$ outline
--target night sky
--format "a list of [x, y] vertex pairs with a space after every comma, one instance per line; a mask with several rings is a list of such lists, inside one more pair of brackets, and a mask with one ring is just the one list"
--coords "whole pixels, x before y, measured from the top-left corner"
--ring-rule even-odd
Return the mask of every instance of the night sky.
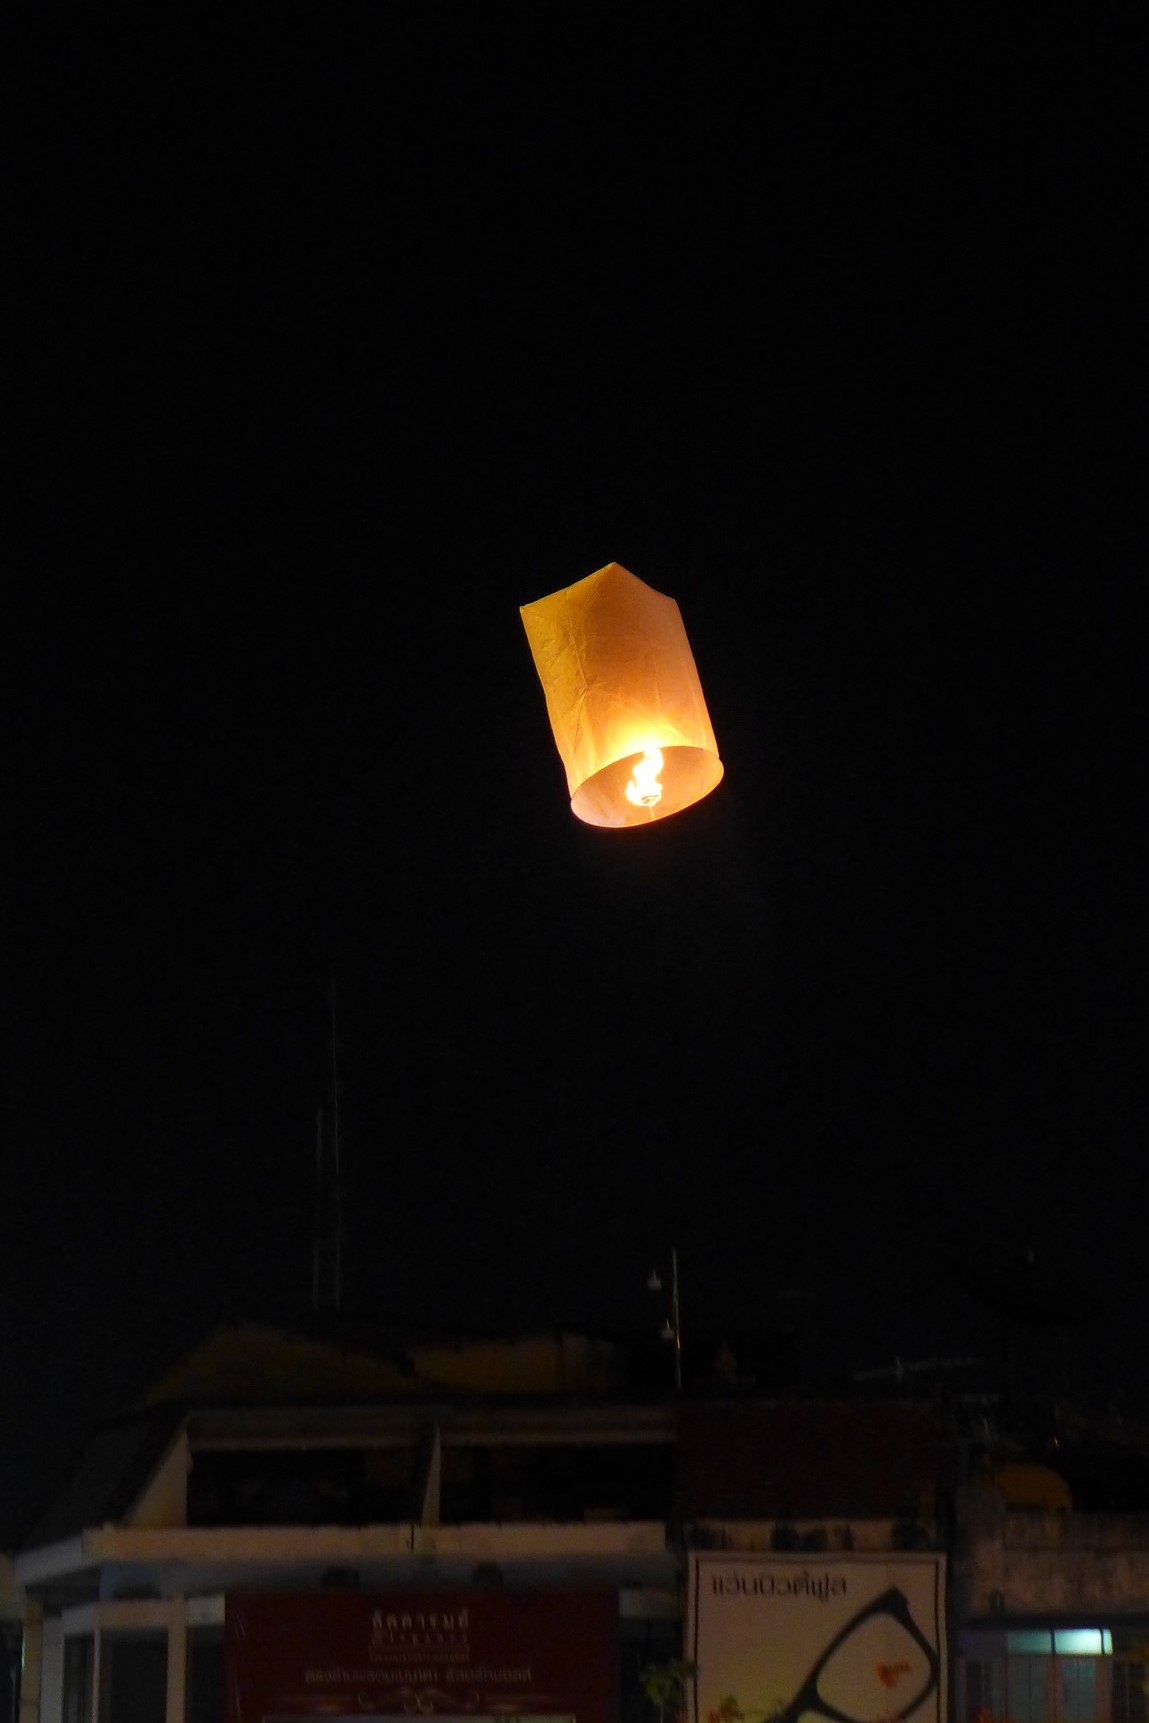
[[[1032, 1258], [1077, 1325], [1054, 1338], [1058, 1359], [1092, 1362], [1101, 1398], [1136, 1390], [1146, 1334], [1143, 653], [1135, 603], [1146, 570], [1143, 46], [1110, 22], [1003, 19], [999, 8], [899, 9], [654, 10], [627, 36], [612, 9], [318, 7], [78, 22], [14, 7], [4, 19], [6, 459], [3, 1218], [0, 1270], [0, 1530], [24, 1518], [90, 1421], [128, 1402], [175, 1354], [224, 1320], [301, 1321], [311, 1298], [315, 1113], [330, 1088], [329, 992], [335, 980], [348, 1215], [344, 1307], [405, 1323], [639, 1326], [654, 1319], [644, 1280], [679, 1247], [685, 1323], [798, 1329], [809, 1379], [989, 1345], [999, 1318], [979, 1297]], [[574, 820], [517, 608], [614, 560], [680, 602], [727, 772], [706, 803], [645, 831], [598, 832]]]

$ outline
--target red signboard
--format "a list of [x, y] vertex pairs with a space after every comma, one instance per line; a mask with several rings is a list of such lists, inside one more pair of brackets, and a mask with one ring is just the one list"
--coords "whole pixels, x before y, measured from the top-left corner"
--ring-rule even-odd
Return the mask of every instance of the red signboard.
[[362, 1723], [404, 1715], [472, 1723], [516, 1719], [520, 1723], [617, 1723], [617, 1597], [612, 1591], [511, 1594], [492, 1590], [379, 1594], [332, 1592], [267, 1596], [229, 1595], [226, 1608], [228, 1723], [287, 1723], [290, 1719], [323, 1718], [329, 1723]]

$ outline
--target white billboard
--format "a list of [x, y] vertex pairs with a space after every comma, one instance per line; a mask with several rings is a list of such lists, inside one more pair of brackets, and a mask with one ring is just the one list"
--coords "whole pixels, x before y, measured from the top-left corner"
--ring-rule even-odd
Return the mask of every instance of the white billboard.
[[697, 1553], [691, 1556], [688, 1655], [695, 1664], [694, 1723], [947, 1723], [944, 1556], [934, 1554], [830, 1555]]

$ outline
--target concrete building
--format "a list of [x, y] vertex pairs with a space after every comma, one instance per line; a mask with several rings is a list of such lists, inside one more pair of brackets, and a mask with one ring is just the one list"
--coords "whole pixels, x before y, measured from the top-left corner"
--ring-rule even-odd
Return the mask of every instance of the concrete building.
[[241, 1327], [216, 1336], [155, 1387], [146, 1406], [92, 1436], [66, 1488], [47, 1506], [13, 1560], [13, 1580], [24, 1614], [23, 1723], [218, 1723], [225, 1715], [224, 1636], [227, 1600], [263, 1595], [417, 1598], [427, 1607], [465, 1595], [546, 1596], [559, 1622], [567, 1600], [582, 1621], [594, 1595], [610, 1594], [615, 1627], [603, 1653], [624, 1716], [641, 1709], [638, 1668], [678, 1648], [680, 1630], [679, 1563], [666, 1524], [674, 1468], [676, 1416], [672, 1403], [629, 1402], [619, 1393], [620, 1359], [614, 1348], [575, 1336], [406, 1347], [324, 1342]]
[[[21, 1723], [243, 1723], [253, 1718], [393, 1716], [413, 1706], [444, 1716], [572, 1718], [594, 1723], [655, 1723], [641, 1671], [670, 1664], [690, 1642], [691, 1587], [703, 1562], [785, 1578], [802, 1568], [810, 1587], [841, 1574], [936, 1572], [942, 1608], [935, 1641], [921, 1642], [930, 1698], [902, 1716], [973, 1723], [1143, 1723], [1149, 1634], [1149, 1517], [1076, 1511], [1061, 1478], [1028, 1464], [976, 1466], [953, 1418], [936, 1404], [904, 1399], [766, 1400], [724, 1366], [711, 1382], [648, 1392], [621, 1346], [571, 1335], [466, 1343], [306, 1337], [243, 1327], [217, 1334], [157, 1384], [142, 1407], [91, 1436], [66, 1487], [46, 1507], [10, 1563], [9, 1611], [24, 1623]], [[531, 1668], [534, 1698], [483, 1686], [475, 1672]], [[701, 1671], [697, 1691], [681, 1695], [687, 1723], [706, 1723]]]
[[999, 1489], [972, 1485], [959, 1492], [955, 1525], [952, 1595], [959, 1718], [1006, 1717], [1016, 1723], [1141, 1723], [1149, 1717], [1149, 1513], [1098, 1513], [1009, 1505]]

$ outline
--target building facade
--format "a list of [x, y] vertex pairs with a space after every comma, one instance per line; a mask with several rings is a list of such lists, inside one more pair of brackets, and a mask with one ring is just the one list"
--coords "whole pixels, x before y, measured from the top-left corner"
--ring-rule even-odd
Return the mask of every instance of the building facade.
[[[331, 1723], [403, 1715], [631, 1723], [766, 1723], [767, 1718], [907, 1719], [909, 1723], [1141, 1723], [1149, 1718], [1149, 1517], [1075, 1512], [1067, 1492], [1024, 1499], [1035, 1468], [976, 1470], [951, 1416], [916, 1400], [762, 1400], [751, 1390], [636, 1393], [619, 1348], [575, 1336], [374, 1349], [238, 1328], [216, 1337], [181, 1364], [132, 1415], [92, 1435], [66, 1488], [47, 1506], [11, 1561], [9, 1597], [24, 1634], [20, 1723], [254, 1723], [323, 1716]], [[698, 1670], [682, 1682], [684, 1653]]]

